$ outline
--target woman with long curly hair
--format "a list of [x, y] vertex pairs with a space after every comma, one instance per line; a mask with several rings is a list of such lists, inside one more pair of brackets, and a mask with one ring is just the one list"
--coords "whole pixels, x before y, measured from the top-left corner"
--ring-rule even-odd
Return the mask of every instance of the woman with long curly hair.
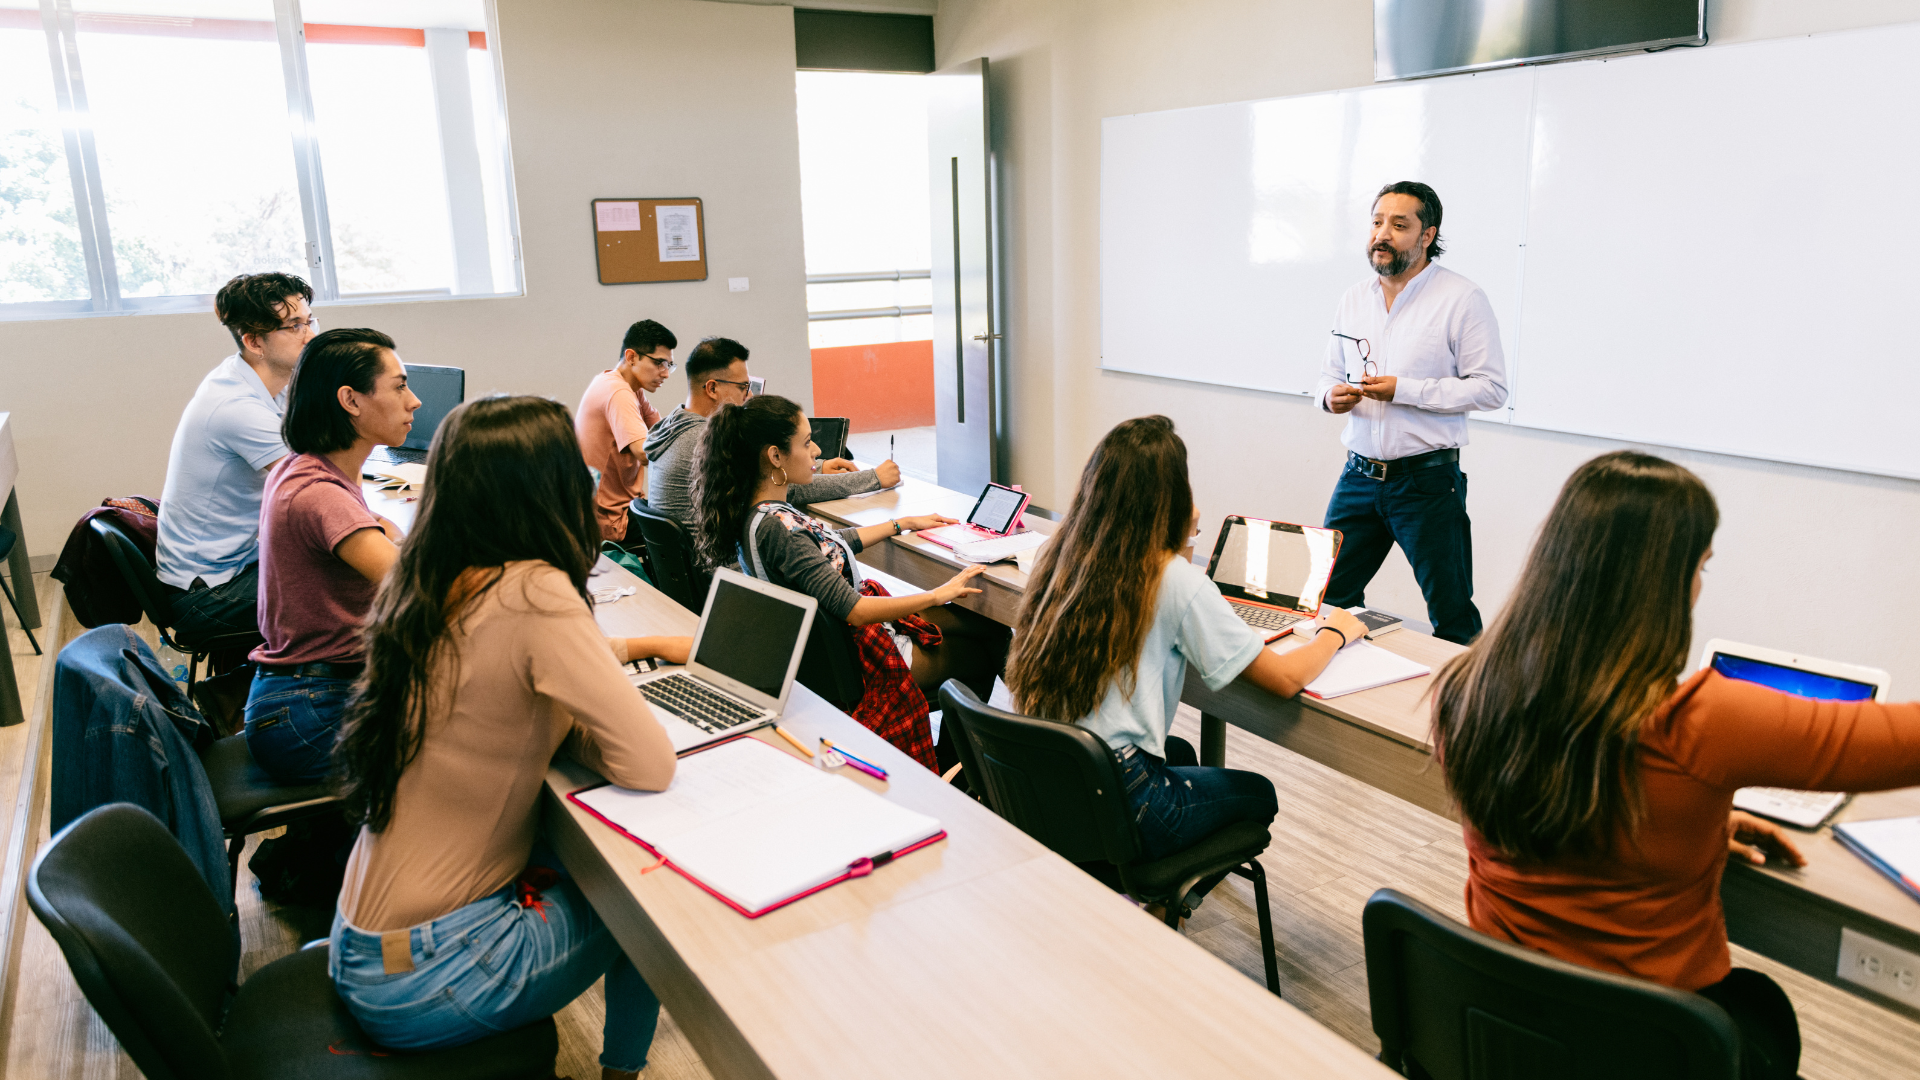
[[331, 975], [349, 1009], [375, 1041], [401, 1050], [453, 1046], [544, 1019], [606, 977], [603, 1078], [630, 1078], [644, 1066], [657, 1021], [659, 1003], [556, 858], [536, 845], [539, 793], [553, 755], [562, 747], [619, 786], [656, 792], [669, 786], [677, 762], [667, 735], [621, 670], [624, 661], [649, 655], [685, 663], [690, 638], [607, 639], [598, 630], [585, 584], [600, 542], [591, 482], [564, 406], [536, 397], [489, 397], [450, 412], [433, 439], [418, 517], [376, 599], [366, 637], [366, 665], [334, 753], [347, 813], [362, 826], [348, 863], [331, 939]]
[[1475, 929], [1582, 965], [1699, 992], [1727, 1009], [1741, 1031], [1744, 1077], [1794, 1077], [1801, 1047], [1792, 1004], [1767, 975], [1732, 967], [1719, 888], [1728, 856], [1764, 863], [1766, 846], [1791, 865], [1803, 861], [1784, 831], [1731, 808], [1735, 791], [1745, 785], [1856, 792], [1920, 784], [1920, 705], [1811, 701], [1704, 670], [1680, 681], [1719, 513], [1707, 486], [1686, 468], [1647, 454], [1621, 450], [1590, 460], [1568, 479], [1542, 528], [1508, 603], [1475, 644], [1441, 670], [1434, 693], [1434, 740], [1450, 792], [1461, 810], [1469, 860], [1467, 911]]
[[702, 555], [716, 566], [737, 562], [747, 574], [815, 597], [821, 615], [851, 626], [863, 676], [863, 693], [850, 715], [929, 768], [940, 771], [958, 759], [945, 732], [936, 751], [926, 694], [950, 677], [959, 678], [985, 697], [1005, 658], [1007, 629], [949, 602], [981, 591], [967, 584], [985, 568], [972, 565], [935, 590], [895, 598], [861, 573], [856, 556], [865, 546], [902, 533], [954, 523], [940, 514], [901, 518], [881, 525], [834, 530], [786, 502], [789, 486], [809, 484], [819, 452], [803, 409], [786, 398], [768, 395], [751, 398], [745, 405], [722, 405], [702, 433], [694, 483], [695, 535]]
[[[1271, 821], [1278, 811], [1274, 786], [1259, 773], [1199, 766], [1190, 743], [1168, 734], [1189, 663], [1214, 690], [1244, 674], [1252, 683], [1280, 696], [1293, 696], [1322, 671], [1343, 644], [1358, 639], [1364, 628], [1352, 614], [1339, 610], [1294, 631], [1307, 644], [1284, 654], [1265, 649], [1263, 637], [1238, 617], [1205, 572], [1190, 562], [1191, 538], [1199, 527], [1188, 474], [1186, 447], [1168, 418], [1156, 415], [1123, 421], [1103, 438], [1083, 470], [1071, 507], [1035, 564], [1018, 618], [1006, 679], [1017, 709], [1032, 716], [1081, 726], [1100, 736], [1119, 757], [1147, 858], [1164, 858], [1239, 820]], [[1201, 882], [1202, 894], [1221, 878]]]

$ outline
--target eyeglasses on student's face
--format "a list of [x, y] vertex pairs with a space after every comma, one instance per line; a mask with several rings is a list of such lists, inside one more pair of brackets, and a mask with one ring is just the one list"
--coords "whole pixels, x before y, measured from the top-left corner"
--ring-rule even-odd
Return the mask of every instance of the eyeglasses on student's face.
[[732, 386], [738, 388], [745, 396], [752, 397], [752, 384], [751, 380], [736, 381], [716, 379], [712, 379], [708, 381], [718, 384]]
[[276, 331], [299, 332], [306, 329], [317, 334], [318, 330], [317, 317], [310, 316], [307, 320], [295, 321], [284, 324], [275, 328]]
[[653, 364], [664, 372], [670, 374], [675, 368], [676, 364], [670, 354], [666, 356], [647, 355], [642, 358]]

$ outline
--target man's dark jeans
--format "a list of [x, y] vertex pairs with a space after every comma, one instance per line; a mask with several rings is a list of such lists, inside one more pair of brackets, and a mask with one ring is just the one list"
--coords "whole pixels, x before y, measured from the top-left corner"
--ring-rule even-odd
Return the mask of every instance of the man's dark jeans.
[[1365, 604], [1365, 589], [1396, 542], [1411, 565], [1425, 598], [1437, 637], [1467, 645], [1479, 632], [1483, 623], [1472, 599], [1472, 556], [1470, 523], [1466, 509], [1467, 479], [1456, 462], [1396, 474], [1389, 463], [1388, 480], [1370, 479], [1349, 463], [1338, 483], [1327, 508], [1324, 526], [1342, 531], [1343, 541], [1325, 598], [1328, 604], [1345, 608]]
[[228, 581], [218, 585], [185, 590], [161, 583], [170, 598], [171, 634], [184, 647], [196, 651], [226, 636], [245, 633], [255, 636], [251, 643], [233, 642], [242, 659], [258, 640], [258, 619], [257, 612], [259, 563], [250, 564]]

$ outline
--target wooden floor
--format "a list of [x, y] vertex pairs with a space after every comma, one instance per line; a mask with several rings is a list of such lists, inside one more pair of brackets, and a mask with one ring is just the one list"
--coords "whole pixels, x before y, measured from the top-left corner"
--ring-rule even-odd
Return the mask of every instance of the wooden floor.
[[[1467, 861], [1457, 825], [1235, 729], [1228, 729], [1228, 763], [1269, 775], [1282, 795], [1273, 844], [1261, 861], [1267, 869], [1285, 998], [1369, 1052], [1379, 1048], [1370, 1026], [1360, 922], [1361, 907], [1374, 889], [1392, 885], [1460, 918]], [[132, 1080], [140, 1075], [78, 992], [56, 947], [35, 919], [26, 915], [0, 1007], [0, 1049], [6, 1077], [39, 1080]], [[1806, 1047], [1801, 1072], [1809, 1080], [1920, 1077], [1920, 1025], [1735, 947], [1735, 963], [1765, 971], [1785, 986], [1798, 1009]], [[242, 977], [326, 933], [331, 912], [263, 903], [243, 865], [239, 894], [243, 943]], [[1231, 876], [1196, 913], [1184, 932], [1255, 981], [1264, 979], [1249, 883]], [[598, 986], [560, 1014], [560, 1077], [595, 1078], [604, 1002]], [[645, 1075], [649, 1080], [703, 1080], [710, 1075], [669, 1016], [664, 1015]], [[22, 771], [25, 726], [0, 730], [0, 809], [11, 808]], [[31, 693], [40, 670], [21, 633], [9, 632], [22, 690]], [[1198, 716], [1183, 706], [1174, 731], [1198, 745]], [[42, 574], [41, 596], [51, 596]]]

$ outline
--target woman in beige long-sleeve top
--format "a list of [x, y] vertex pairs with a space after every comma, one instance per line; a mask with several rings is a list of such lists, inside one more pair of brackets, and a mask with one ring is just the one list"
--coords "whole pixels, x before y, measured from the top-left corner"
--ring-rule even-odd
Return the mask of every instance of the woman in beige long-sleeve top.
[[685, 662], [687, 638], [607, 639], [596, 627], [585, 583], [599, 544], [591, 488], [565, 407], [540, 397], [492, 397], [470, 403], [449, 414], [434, 440], [418, 519], [375, 603], [367, 636], [367, 669], [335, 750], [349, 814], [363, 824], [349, 861], [331, 940], [331, 973], [338, 992], [370, 1036], [390, 1047], [419, 1050], [456, 1045], [546, 1018], [605, 976], [607, 1005], [602, 1077], [630, 1077], [643, 1066], [658, 1017], [658, 1001], [556, 860], [536, 847], [537, 797], [551, 758], [562, 746], [620, 786], [661, 791], [673, 778], [675, 757], [666, 735], [620, 670], [626, 659], [654, 655]]

